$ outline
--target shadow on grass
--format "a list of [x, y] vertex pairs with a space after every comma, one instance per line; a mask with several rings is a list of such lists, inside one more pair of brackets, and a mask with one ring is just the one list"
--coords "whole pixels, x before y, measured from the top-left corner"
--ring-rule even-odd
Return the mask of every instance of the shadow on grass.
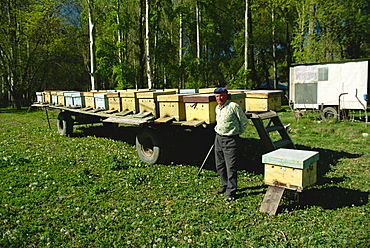
[[299, 198], [299, 204], [301, 207], [308, 206], [320, 206], [326, 209], [333, 209], [345, 207], [358, 206], [364, 205], [368, 203], [369, 193], [360, 191], [337, 187], [334, 186], [332, 187], [316, 189], [310, 189], [302, 192]]
[[97, 124], [91, 125], [92, 124], [80, 125], [79, 125], [74, 128], [77, 128], [78, 132], [72, 134], [72, 137], [83, 137], [90, 136], [110, 138], [110, 139], [119, 140], [127, 143], [131, 145], [135, 145], [135, 141], [136, 135], [139, 129], [138, 127], [134, 126], [117, 127], [117, 125], [108, 123], [104, 123], [104, 125], [95, 125]]
[[[284, 198], [288, 198], [288, 200], [293, 201], [291, 204], [280, 205], [278, 209], [278, 213], [300, 209], [304, 209], [308, 207], [319, 206], [325, 209], [337, 209], [346, 207], [350, 207], [366, 205], [368, 202], [369, 193], [356, 190], [349, 189], [334, 186], [330, 187], [317, 189], [315, 188], [306, 190], [300, 193], [285, 191]], [[293, 197], [292, 194], [297, 194]]]
[[[184, 164], [199, 167], [205, 162], [203, 169], [208, 170], [215, 170], [214, 152], [211, 151], [206, 162], [205, 159], [214, 141], [214, 134], [213, 130], [207, 130], [179, 131], [175, 132], [164, 129], [165, 149], [168, 150], [168, 164]], [[140, 128], [133, 126], [122, 126], [118, 127], [114, 124], [106, 123], [103, 125], [80, 125], [75, 127], [80, 131], [72, 135], [75, 137], [94, 136], [99, 137], [106, 137], [125, 142], [135, 146], [135, 138]], [[262, 155], [268, 152], [260, 139], [251, 139], [241, 138], [239, 148], [239, 164], [238, 169], [257, 174], [264, 174], [264, 166], [262, 163]], [[317, 184], [322, 185], [329, 183], [333, 183], [333, 180], [339, 182], [344, 179], [340, 178], [336, 179], [322, 177], [330, 170], [330, 166], [335, 166], [341, 158], [357, 158], [361, 155], [318, 148], [314, 148], [298, 145], [296, 149], [305, 150], [318, 151], [320, 155], [318, 163], [318, 179]]]

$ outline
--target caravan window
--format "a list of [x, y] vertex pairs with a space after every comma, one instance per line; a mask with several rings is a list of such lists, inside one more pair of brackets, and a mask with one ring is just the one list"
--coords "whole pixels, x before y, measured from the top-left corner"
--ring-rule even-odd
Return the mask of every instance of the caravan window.
[[324, 68], [318, 68], [318, 81], [328, 81], [328, 68], [326, 67]]

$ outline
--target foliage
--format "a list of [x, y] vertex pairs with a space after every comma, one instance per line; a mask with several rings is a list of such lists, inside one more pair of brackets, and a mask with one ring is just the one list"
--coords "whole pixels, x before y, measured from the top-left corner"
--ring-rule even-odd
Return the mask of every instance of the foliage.
[[[182, 139], [183, 151], [175, 150], [175, 157], [183, 156], [183, 160], [169, 165], [148, 165], [139, 160], [132, 139], [136, 131], [134, 127], [120, 127], [119, 132], [107, 138], [111, 133], [99, 124], [76, 126], [73, 137], [58, 136], [55, 125], [49, 130], [44, 111], [18, 112], [2, 109], [0, 113], [0, 207], [0, 246], [8, 247], [202, 247], [369, 247], [369, 241], [369, 151], [370, 139], [361, 134], [369, 131], [363, 122], [322, 122], [314, 112], [307, 112], [302, 118], [294, 119], [294, 113], [280, 111], [279, 115], [285, 124], [290, 123], [290, 134], [295, 144], [301, 149], [320, 151], [319, 170], [319, 180], [315, 186], [302, 192], [298, 203], [294, 200], [296, 193], [287, 190], [277, 215], [271, 216], [258, 212], [266, 190], [261, 172], [261, 154], [264, 149], [252, 124], [243, 136], [243, 166], [239, 172], [239, 186], [244, 196], [232, 202], [224, 202], [223, 196], [213, 193], [220, 186], [218, 177], [210, 165], [197, 177], [198, 167], [206, 155], [197, 153], [206, 136], [199, 133], [187, 140]], [[59, 112], [49, 111], [49, 116], [53, 122]]]
[[[243, 67], [247, 64], [248, 80], [247, 87], [276, 76], [278, 80], [287, 82], [289, 78], [289, 68], [292, 63], [328, 62], [348, 59], [369, 58], [369, 27], [370, 6], [368, 1], [346, 0], [341, 1], [329, 0], [314, 0], [292, 1], [270, 0], [266, 1], [256, 0], [249, 2], [249, 27], [245, 31], [245, 0], [229, 0], [203, 1], [196, 0], [160, 1], [139, 1], [115, 0], [111, 1], [101, 0], [89, 1], [84, 0], [42, 1], [30, 0], [24, 1], [10, 0], [0, 2], [0, 28], [3, 34], [0, 38], [0, 85], [1, 91], [0, 98], [14, 107], [28, 106], [34, 99], [34, 92], [53, 89], [70, 90], [90, 90], [90, 82], [89, 27], [87, 15], [88, 1], [93, 10], [96, 50], [97, 69], [93, 74], [100, 89], [148, 88], [147, 76], [153, 77], [153, 88], [191, 88], [212, 87], [220, 85], [235, 85], [239, 87], [243, 85]], [[147, 74], [146, 51], [146, 38], [149, 43], [151, 73]], [[146, 9], [149, 10], [149, 31], [146, 37], [145, 18]], [[248, 31], [249, 41], [246, 48], [245, 34]], [[247, 48], [248, 61], [244, 61]]]

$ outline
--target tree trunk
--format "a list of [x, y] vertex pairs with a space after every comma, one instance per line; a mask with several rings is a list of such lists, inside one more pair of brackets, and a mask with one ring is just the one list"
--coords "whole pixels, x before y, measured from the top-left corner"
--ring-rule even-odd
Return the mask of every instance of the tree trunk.
[[198, 0], [196, 2], [196, 34], [197, 46], [196, 44], [197, 50], [197, 54], [198, 64], [200, 64], [201, 54], [201, 48], [200, 31], [200, 13], [199, 4]]
[[179, 85], [179, 89], [183, 88], [182, 77], [182, 69], [183, 51], [183, 19], [182, 21], [183, 16], [181, 11], [180, 10], [179, 25]]
[[138, 54], [139, 60], [139, 73], [138, 71], [139, 81], [136, 85], [136, 89], [139, 89], [144, 87], [145, 61], [145, 51], [144, 32], [144, 17], [145, 19], [144, 12], [144, 0], [140, 0], [140, 5], [139, 12], [140, 10], [139, 19], [139, 35], [138, 33], [139, 39], [139, 56]]
[[245, 0], [246, 5], [245, 8], [245, 39], [244, 58], [244, 62], [245, 80], [245, 88], [247, 88], [248, 80], [248, 60], [249, 42], [249, 4], [249, 0]]
[[145, 32], [146, 50], [146, 56], [147, 68], [147, 72], [148, 88], [151, 89], [153, 88], [153, 77], [151, 68], [151, 64], [150, 59], [151, 61], [150, 52], [150, 44], [149, 35], [150, 31], [149, 26], [149, 0], [146, 0], [146, 17], [145, 28], [146, 32]]
[[96, 77], [95, 73], [96, 71], [96, 55], [95, 36], [96, 30], [95, 30], [94, 9], [94, 0], [87, 0], [88, 2], [88, 17], [89, 25], [90, 53], [90, 68], [91, 88], [92, 90], [96, 90], [98, 89]]
[[277, 89], [278, 82], [277, 81], [277, 64], [276, 47], [276, 33], [275, 16], [275, 12], [273, 4], [272, 6], [271, 18], [272, 20], [272, 42], [273, 60], [273, 77], [274, 83], [273, 88], [276, 89]]

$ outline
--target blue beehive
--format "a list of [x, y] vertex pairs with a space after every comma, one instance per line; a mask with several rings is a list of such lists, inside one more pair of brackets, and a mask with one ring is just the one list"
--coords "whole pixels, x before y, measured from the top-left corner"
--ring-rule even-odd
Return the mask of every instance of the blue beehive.
[[105, 110], [109, 110], [108, 103], [107, 93], [105, 92], [101, 93], [94, 93], [95, 104], [95, 108]]

